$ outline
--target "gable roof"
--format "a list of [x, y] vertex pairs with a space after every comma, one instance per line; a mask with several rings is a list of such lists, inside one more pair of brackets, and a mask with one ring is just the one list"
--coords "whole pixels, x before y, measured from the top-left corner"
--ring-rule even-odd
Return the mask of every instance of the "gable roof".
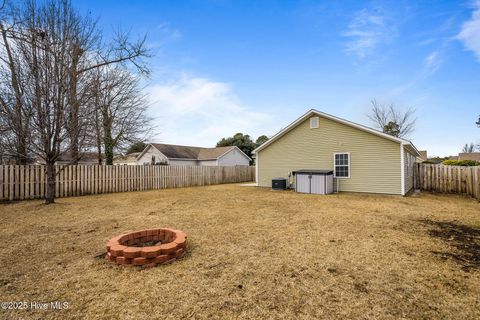
[[197, 159], [199, 154], [200, 148], [187, 146], [175, 145], [163, 144], [153, 143], [150, 145], [154, 147], [168, 158], [183, 159]]
[[206, 148], [199, 148], [201, 149], [198, 155], [198, 160], [217, 159], [226, 153], [233, 149], [238, 148], [234, 146], [228, 146], [226, 147]]
[[141, 157], [146, 151], [150, 146], [154, 147], [169, 159], [178, 159], [201, 160], [215, 160], [219, 158], [233, 149], [237, 149], [245, 156], [250, 159], [249, 157], [242, 152], [239, 148], [235, 146], [231, 146], [210, 148], [187, 146], [155, 143], [150, 143], [145, 149], [137, 158], [137, 159]]
[[256, 153], [269, 145], [297, 126], [304, 121], [313, 115], [315, 115], [349, 126], [363, 131], [368, 132], [386, 139], [394, 141], [409, 147], [418, 157], [419, 153], [418, 151], [411, 141], [393, 136], [369, 127], [346, 120], [323, 112], [313, 109], [311, 109], [299, 118], [283, 129], [276, 134], [275, 135], [253, 151], [253, 153]]

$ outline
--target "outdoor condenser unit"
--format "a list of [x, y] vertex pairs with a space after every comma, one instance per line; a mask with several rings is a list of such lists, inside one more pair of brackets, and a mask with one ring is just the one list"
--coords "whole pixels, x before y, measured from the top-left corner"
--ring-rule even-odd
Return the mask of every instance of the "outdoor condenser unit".
[[333, 193], [333, 170], [299, 170], [293, 172], [295, 179], [295, 191], [300, 193], [315, 194], [328, 194]]
[[287, 179], [283, 178], [276, 178], [272, 179], [272, 189], [275, 190], [286, 190], [287, 188]]

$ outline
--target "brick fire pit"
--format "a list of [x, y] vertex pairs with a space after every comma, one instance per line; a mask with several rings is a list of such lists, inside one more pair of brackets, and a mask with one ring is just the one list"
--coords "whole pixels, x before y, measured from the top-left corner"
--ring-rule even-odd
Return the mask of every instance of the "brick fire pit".
[[157, 265], [171, 262], [183, 256], [185, 252], [187, 243], [187, 235], [181, 231], [168, 228], [162, 228], [160, 229], [151, 229], [124, 234], [113, 238], [107, 242], [107, 252], [106, 259], [120, 265], [128, 265], [148, 267], [152, 267]]

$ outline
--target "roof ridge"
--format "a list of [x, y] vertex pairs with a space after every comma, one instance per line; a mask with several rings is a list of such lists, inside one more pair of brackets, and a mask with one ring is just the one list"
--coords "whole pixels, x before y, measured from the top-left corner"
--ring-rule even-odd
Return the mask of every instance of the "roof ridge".
[[169, 146], [182, 147], [191, 148], [208, 149], [225, 148], [231, 148], [236, 146], [231, 146], [213, 147], [206, 147], [190, 146], [186, 145], [172, 144], [160, 143], [152, 142], [147, 144], [158, 145], [164, 145]]

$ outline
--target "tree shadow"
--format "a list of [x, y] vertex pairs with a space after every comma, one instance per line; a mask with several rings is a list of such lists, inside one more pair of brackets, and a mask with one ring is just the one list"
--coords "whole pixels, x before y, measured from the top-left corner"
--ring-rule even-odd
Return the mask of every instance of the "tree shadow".
[[446, 222], [435, 221], [427, 219], [420, 220], [420, 222], [434, 228], [429, 231], [430, 236], [441, 239], [450, 246], [456, 249], [449, 252], [432, 251], [432, 253], [446, 259], [450, 258], [460, 264], [463, 270], [468, 272], [471, 269], [480, 269], [480, 228], [460, 224], [454, 221]]

